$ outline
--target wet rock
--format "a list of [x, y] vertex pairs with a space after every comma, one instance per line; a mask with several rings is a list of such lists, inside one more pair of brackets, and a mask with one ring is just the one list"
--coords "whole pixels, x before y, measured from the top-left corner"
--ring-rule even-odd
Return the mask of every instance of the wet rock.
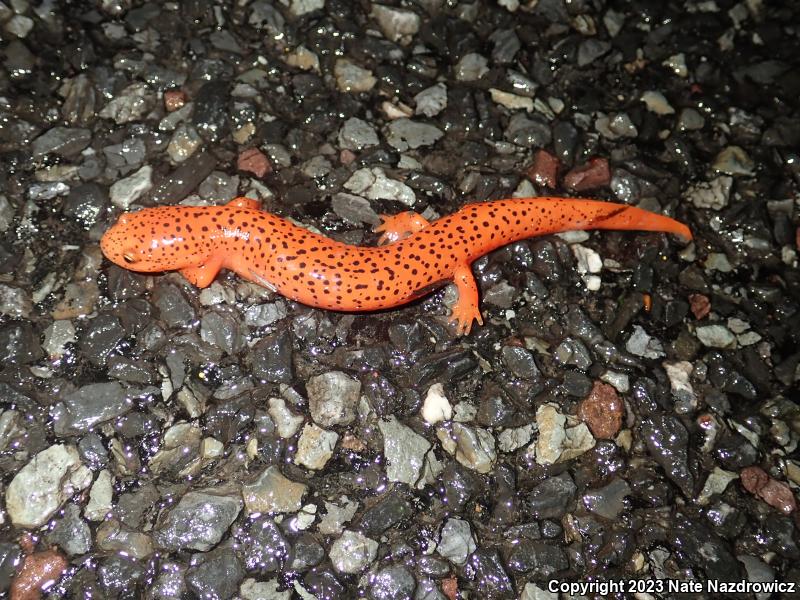
[[292, 547], [293, 553], [289, 567], [294, 570], [301, 571], [305, 571], [320, 564], [325, 559], [325, 550], [313, 535], [308, 533], [302, 533], [299, 537], [295, 539]]
[[736, 176], [750, 176], [754, 174], [755, 166], [753, 161], [741, 147], [737, 146], [728, 146], [721, 151], [715, 158], [712, 167], [716, 170], [727, 175]]
[[497, 457], [495, 447], [495, 439], [487, 429], [470, 427], [460, 423], [453, 423], [450, 430], [439, 428], [437, 434], [445, 450], [454, 455], [457, 461], [463, 465], [480, 473], [489, 473], [493, 467]]
[[797, 501], [790, 487], [784, 482], [778, 481], [771, 477], [762, 469], [756, 466], [750, 466], [742, 470], [740, 474], [742, 486], [753, 495], [759, 497], [767, 503], [785, 514], [790, 514], [797, 509]]
[[322, 427], [330, 427], [350, 424], [355, 418], [355, 409], [360, 397], [361, 387], [360, 382], [339, 371], [333, 371], [311, 378], [306, 385], [309, 402], [309, 407], [313, 420]]
[[534, 155], [533, 163], [527, 172], [527, 176], [535, 183], [540, 186], [545, 186], [551, 188], [555, 188], [557, 184], [557, 177], [559, 166], [559, 160], [544, 150], [538, 150]]
[[21, 568], [13, 580], [10, 591], [10, 597], [16, 600], [36, 600], [41, 597], [41, 592], [48, 584], [59, 580], [68, 567], [68, 561], [58, 552], [54, 550], [47, 550], [30, 554], [23, 559]]
[[247, 307], [244, 314], [246, 325], [253, 327], [264, 327], [272, 324], [286, 317], [287, 313], [285, 304], [282, 302], [276, 302], [272, 303], [258, 304]]
[[218, 489], [192, 491], [185, 494], [175, 507], [171, 509], [156, 529], [153, 539], [158, 546], [169, 551], [188, 549], [203, 551], [209, 550], [219, 542], [242, 509], [242, 500], [230, 490]]
[[108, 314], [104, 314], [93, 319], [81, 338], [79, 346], [82, 353], [97, 366], [104, 366], [108, 357], [125, 336], [126, 332], [117, 318]]
[[200, 324], [200, 335], [202, 340], [216, 346], [225, 353], [231, 355], [238, 353], [242, 348], [244, 344], [242, 333], [238, 324], [238, 320], [231, 315], [214, 311], [210, 311], [203, 314]]
[[35, 455], [13, 478], [6, 491], [5, 499], [6, 509], [13, 525], [25, 528], [36, 528], [44, 525], [63, 503], [75, 493], [88, 487], [91, 482], [91, 473], [82, 463], [77, 449], [73, 446], [59, 444], [51, 446]]
[[145, 165], [131, 175], [123, 179], [116, 181], [110, 188], [109, 193], [111, 203], [121, 209], [126, 210], [134, 203], [148, 192], [152, 187], [152, 167]]
[[658, 115], [665, 115], [674, 114], [675, 110], [669, 103], [662, 93], [654, 90], [648, 90], [642, 94], [641, 101], [644, 102], [648, 110]]
[[462, 81], [476, 81], [482, 78], [489, 71], [488, 60], [482, 55], [475, 53], [470, 53], [463, 56], [454, 67], [454, 75], [457, 80]]
[[36, 361], [42, 357], [42, 351], [37, 334], [29, 322], [12, 320], [0, 326], [0, 362], [11, 365], [16, 364], [28, 364]]
[[642, 327], [638, 325], [633, 326], [634, 331], [626, 343], [626, 350], [632, 354], [651, 359], [661, 358], [665, 355], [661, 342], [655, 338], [650, 336]]
[[253, 482], [242, 486], [242, 494], [245, 504], [248, 513], [289, 513], [298, 511], [302, 505], [302, 500], [308, 488], [305, 484], [293, 481], [285, 477], [276, 466], [270, 466], [263, 471]]
[[334, 449], [339, 437], [337, 433], [323, 429], [313, 424], [306, 424], [302, 431], [299, 439], [297, 443], [297, 450], [294, 459], [295, 464], [314, 470], [318, 470], [323, 468], [333, 455]]
[[422, 405], [421, 415], [428, 424], [433, 424], [451, 419], [453, 414], [452, 407], [445, 394], [443, 386], [440, 382], [431, 386], [428, 391]]
[[257, 148], [250, 148], [240, 153], [237, 160], [237, 169], [240, 171], [253, 174], [259, 179], [263, 178], [273, 170], [269, 159]]
[[228, 104], [230, 96], [230, 82], [224, 79], [204, 83], [194, 96], [194, 110], [192, 123], [203, 138], [215, 142], [228, 132]]
[[468, 564], [476, 578], [475, 585], [477, 593], [483, 598], [501, 598], [512, 597], [513, 591], [513, 585], [503, 566], [501, 559], [496, 550], [484, 549], [478, 549], [471, 557]]
[[155, 184], [147, 197], [155, 204], [174, 204], [182, 200], [197, 188], [199, 184], [207, 178], [213, 171], [217, 163], [216, 158], [208, 152], [201, 151], [193, 153], [190, 158], [181, 163], [179, 167], [167, 175], [157, 178]]
[[270, 398], [268, 411], [277, 428], [279, 434], [282, 438], [287, 439], [293, 437], [304, 421], [304, 416], [294, 414], [286, 405], [286, 402], [281, 398]]
[[387, 142], [393, 147], [402, 152], [412, 149], [434, 145], [444, 134], [441, 130], [432, 125], [415, 121], [405, 118], [401, 118], [392, 121], [386, 126], [385, 133]]
[[577, 487], [568, 473], [563, 473], [557, 476], [548, 478], [533, 488], [526, 498], [527, 505], [533, 516], [538, 519], [559, 519], [572, 509], [572, 504], [576, 495]]
[[716, 210], [720, 210], [728, 205], [733, 181], [732, 177], [724, 175], [707, 182], [700, 182], [694, 185], [688, 187], [684, 195], [686, 199], [699, 208]]
[[49, 154], [54, 154], [66, 158], [73, 158], [79, 154], [82, 150], [88, 146], [92, 138], [90, 130], [78, 128], [56, 127], [50, 129], [45, 133], [34, 140], [31, 149], [34, 160], [39, 160]]
[[48, 543], [56, 545], [69, 556], [76, 556], [88, 553], [92, 545], [92, 533], [89, 527], [80, 517], [80, 508], [75, 504], [70, 503], [65, 506], [62, 518], [58, 519], [52, 529], [47, 536]]
[[431, 447], [430, 442], [392, 416], [389, 420], [381, 420], [378, 424], [384, 439], [383, 453], [386, 458], [386, 470], [388, 481], [398, 481], [413, 486], [418, 485], [422, 476], [425, 463], [426, 456]]
[[182, 122], [175, 130], [167, 148], [167, 153], [174, 163], [182, 163], [194, 154], [202, 145], [203, 141], [196, 129], [192, 126]]
[[715, 348], [733, 348], [736, 344], [736, 338], [731, 331], [722, 325], [716, 324], [698, 327], [695, 331], [697, 337], [704, 346]]
[[413, 97], [416, 103], [415, 114], [420, 114], [430, 118], [437, 115], [447, 107], [448, 100], [447, 93], [447, 86], [443, 83], [438, 83], [420, 92]]
[[23, 288], [2, 284], [0, 284], [0, 314], [13, 318], [29, 318], [33, 308], [33, 304], [30, 297]]
[[338, 139], [340, 147], [351, 150], [360, 151], [366, 148], [380, 144], [377, 134], [371, 125], [365, 121], [355, 117], [350, 117], [343, 125], [339, 132]]
[[414, 12], [410, 10], [377, 4], [372, 4], [372, 8], [370, 16], [376, 20], [385, 37], [392, 42], [399, 42], [404, 45], [410, 44], [413, 38], [418, 32], [420, 24], [420, 17]]
[[245, 572], [234, 550], [230, 548], [218, 548], [203, 557], [200, 563], [189, 568], [186, 573], [186, 580], [188, 587], [197, 597], [206, 598], [217, 598], [224, 600], [234, 597], [239, 590], [239, 586], [245, 576]]
[[155, 103], [154, 97], [145, 84], [139, 83], [134, 83], [121, 91], [119, 95], [107, 103], [105, 107], [100, 111], [99, 117], [113, 120], [118, 124], [122, 124], [134, 121], [141, 120], [144, 115], [151, 110]]
[[358, 574], [374, 561], [377, 555], [378, 546], [377, 542], [355, 531], [345, 530], [340, 537], [333, 542], [329, 554], [332, 565], [339, 573], [352, 574]]
[[705, 118], [696, 110], [692, 108], [685, 108], [680, 111], [676, 125], [679, 130], [688, 131], [700, 130], [705, 126]]
[[707, 478], [702, 490], [698, 496], [697, 503], [701, 505], [707, 505], [710, 501], [712, 497], [723, 493], [728, 486], [730, 482], [740, 477], [735, 473], [715, 467]]
[[96, 543], [99, 550], [106, 553], [119, 553], [137, 560], [142, 560], [152, 555], [154, 551], [153, 542], [149, 535], [131, 529], [116, 519], [111, 518], [102, 522], [96, 529]]
[[566, 188], [572, 191], [577, 192], [585, 191], [608, 186], [611, 179], [611, 174], [607, 160], [598, 158], [591, 160], [585, 164], [571, 169], [564, 177], [563, 183]]
[[144, 397], [158, 392], [156, 388], [128, 388], [117, 382], [89, 384], [65, 396], [63, 402], [56, 404], [52, 411], [54, 422], [54, 429], [58, 435], [75, 435], [85, 433], [97, 425], [119, 417], [126, 414], [133, 409], [135, 399]]
[[550, 128], [547, 123], [538, 118], [531, 118], [521, 113], [517, 113], [512, 116], [504, 133], [505, 138], [511, 143], [528, 148], [538, 148], [546, 146], [551, 142], [552, 136]]
[[618, 478], [614, 478], [611, 482], [599, 489], [591, 490], [584, 494], [583, 499], [584, 506], [591, 512], [609, 520], [617, 519], [625, 508], [625, 498], [631, 494], [631, 490], [627, 482]]
[[556, 572], [566, 569], [570, 566], [563, 548], [545, 542], [522, 539], [518, 541], [510, 552], [507, 563], [511, 570], [521, 573], [527, 573], [534, 577], [550, 578]]
[[381, 219], [366, 199], [352, 194], [344, 193], [338, 193], [333, 196], [331, 206], [334, 212], [341, 218], [354, 224], [365, 223], [375, 226], [381, 223]]
[[581, 423], [568, 427], [567, 417], [559, 412], [554, 404], [544, 404], [537, 409], [536, 416], [536, 421], [539, 432], [539, 437], [536, 443], [536, 462], [540, 464], [551, 464], [570, 460], [588, 451], [595, 445], [595, 441], [585, 424]]
[[701, 320], [709, 314], [711, 310], [711, 303], [707, 296], [700, 294], [691, 294], [689, 297], [691, 312], [697, 320]]
[[577, 63], [578, 67], [584, 67], [592, 63], [609, 52], [611, 48], [611, 44], [609, 42], [595, 38], [590, 38], [581, 42], [578, 48]]
[[687, 449], [689, 437], [687, 432], [680, 420], [672, 416], [659, 414], [646, 418], [642, 425], [642, 430], [649, 453], [664, 470], [667, 475], [681, 490], [688, 497], [693, 496], [694, 478], [688, 467], [688, 454]]
[[324, 535], [339, 535], [342, 531], [343, 525], [353, 517], [358, 509], [358, 503], [351, 501], [345, 497], [341, 497], [337, 503], [325, 501], [325, 514], [321, 519], [318, 528], [319, 532]]
[[443, 557], [455, 564], [460, 566], [464, 565], [471, 554], [477, 549], [477, 545], [472, 533], [469, 522], [456, 518], [450, 518], [445, 522], [441, 532], [437, 552]]
[[73, 187], [70, 191], [62, 206], [62, 211], [65, 216], [77, 222], [86, 229], [91, 228], [108, 207], [109, 198], [105, 189], [95, 183], [87, 183]]
[[196, 314], [194, 309], [178, 286], [171, 284], [163, 284], [156, 287], [153, 293], [153, 301], [155, 305], [159, 310], [161, 318], [168, 327], [181, 327], [189, 325], [196, 319]]
[[587, 423], [594, 437], [604, 439], [613, 439], [619, 431], [622, 425], [622, 419], [624, 415], [624, 405], [613, 387], [596, 381], [593, 386], [590, 394], [581, 403], [578, 410], [578, 418]]
[[561, 365], [573, 365], [579, 369], [584, 370], [588, 369], [592, 362], [591, 356], [587, 348], [578, 338], [567, 337], [554, 349], [554, 357]]
[[89, 497], [89, 501], [84, 510], [85, 517], [92, 521], [103, 521], [112, 508], [113, 490], [113, 479], [111, 474], [108, 470], [104, 469], [98, 475], [90, 490]]
[[256, 570], [267, 572], [278, 572], [284, 569], [289, 557], [291, 547], [282, 532], [272, 519], [265, 517], [260, 517], [251, 521], [241, 533], [243, 554], [246, 568], [251, 571]]
[[365, 511], [358, 528], [366, 535], [378, 539], [385, 531], [397, 525], [414, 514], [411, 503], [396, 489], [389, 492], [376, 504]]
[[372, 200], [385, 199], [398, 201], [411, 207], [417, 201], [413, 190], [402, 182], [388, 178], [382, 168], [378, 167], [358, 169], [345, 183], [344, 187], [354, 193]]
[[397, 565], [384, 568], [374, 573], [369, 577], [370, 581], [370, 587], [368, 591], [368, 597], [372, 600], [383, 600], [406, 599], [410, 600], [416, 588], [416, 582], [413, 576], [409, 570], [402, 566]]
[[366, 92], [372, 89], [377, 82], [371, 71], [360, 66], [347, 59], [338, 58], [334, 66], [334, 72], [336, 79], [338, 89], [343, 92], [355, 93]]

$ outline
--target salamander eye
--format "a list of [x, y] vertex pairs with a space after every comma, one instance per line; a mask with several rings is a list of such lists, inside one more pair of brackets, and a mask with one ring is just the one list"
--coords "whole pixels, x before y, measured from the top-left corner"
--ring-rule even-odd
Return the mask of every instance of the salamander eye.
[[123, 259], [126, 263], [131, 264], [136, 263], [138, 259], [137, 258], [132, 252], [126, 252], [122, 255]]

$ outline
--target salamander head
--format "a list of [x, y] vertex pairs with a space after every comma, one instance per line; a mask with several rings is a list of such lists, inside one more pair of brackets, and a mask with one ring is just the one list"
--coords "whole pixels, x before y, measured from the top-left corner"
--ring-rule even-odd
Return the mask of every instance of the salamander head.
[[103, 254], [111, 261], [124, 268], [139, 272], [156, 272], [182, 269], [203, 264], [211, 253], [211, 245], [207, 243], [209, 236], [201, 236], [188, 222], [191, 216], [188, 209], [177, 207], [161, 207], [141, 210], [135, 213], [123, 214], [113, 226], [106, 231], [100, 242]]

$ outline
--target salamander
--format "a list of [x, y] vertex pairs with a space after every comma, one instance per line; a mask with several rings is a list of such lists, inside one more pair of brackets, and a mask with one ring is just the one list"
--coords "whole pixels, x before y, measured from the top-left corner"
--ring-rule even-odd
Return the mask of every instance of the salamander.
[[383, 215], [378, 246], [356, 246], [342, 243], [312, 232], [274, 214], [260, 210], [257, 200], [239, 197], [223, 205], [202, 207], [178, 206], [148, 208], [124, 215], [101, 237], [101, 248], [106, 257], [117, 265], [138, 272], [178, 271], [191, 283], [201, 288], [209, 286], [222, 268], [232, 270], [241, 277], [274, 290], [291, 299], [315, 307], [343, 311], [366, 311], [389, 308], [407, 303], [448, 282], [454, 282], [459, 296], [451, 316], [459, 334], [468, 334], [474, 320], [482, 325], [477, 284], [471, 270], [472, 261], [506, 244], [531, 237], [569, 230], [607, 229], [655, 231], [673, 233], [688, 241], [693, 237], [688, 227], [676, 220], [635, 207], [593, 200], [553, 198], [508, 199], [468, 204], [456, 212], [431, 222], [411, 210], [392, 216]]

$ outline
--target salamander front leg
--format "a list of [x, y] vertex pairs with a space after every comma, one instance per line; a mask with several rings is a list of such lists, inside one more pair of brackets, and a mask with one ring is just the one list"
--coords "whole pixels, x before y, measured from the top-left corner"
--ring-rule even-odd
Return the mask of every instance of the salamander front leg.
[[479, 307], [479, 295], [477, 285], [474, 277], [472, 273], [470, 265], [463, 265], [455, 268], [453, 280], [458, 290], [458, 300], [452, 311], [450, 321], [457, 323], [457, 334], [467, 335], [471, 329], [473, 320], [476, 320], [481, 326], [483, 322]]
[[406, 238], [420, 231], [424, 228], [429, 225], [429, 222], [419, 214], [413, 211], [406, 211], [395, 215], [379, 215], [382, 220], [382, 224], [374, 228], [375, 232], [382, 233], [378, 241], [379, 245], [391, 244]]
[[206, 263], [196, 267], [186, 267], [179, 272], [191, 283], [200, 288], [205, 288], [209, 286], [218, 274], [222, 267], [222, 259], [210, 258]]

